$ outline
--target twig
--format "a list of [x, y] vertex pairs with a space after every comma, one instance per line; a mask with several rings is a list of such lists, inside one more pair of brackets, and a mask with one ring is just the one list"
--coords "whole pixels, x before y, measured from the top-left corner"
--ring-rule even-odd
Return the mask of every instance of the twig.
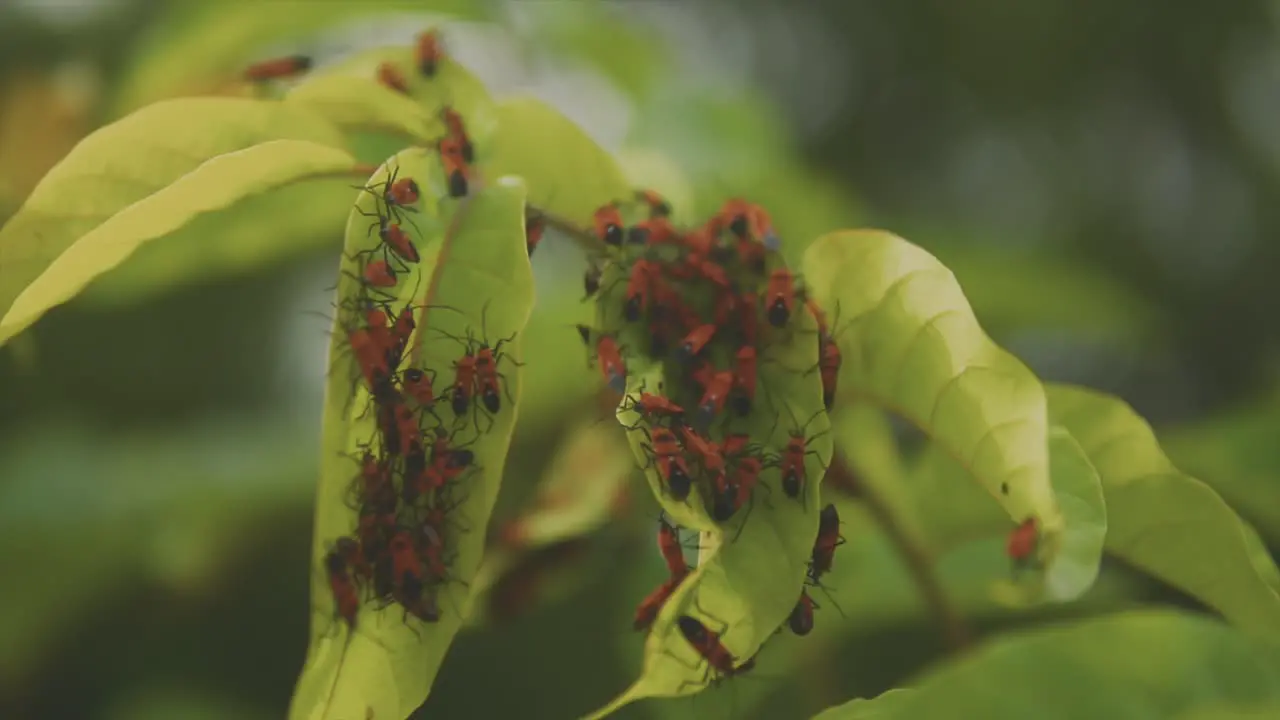
[[925, 602], [940, 625], [948, 650], [955, 653], [963, 652], [972, 643], [973, 635], [965, 620], [950, 602], [934, 570], [934, 564], [929, 552], [914, 541], [899, 523], [886, 503], [867, 485], [859, 482], [842, 458], [834, 458], [824, 482], [829, 482], [862, 501], [897, 549]]
[[547, 227], [567, 236], [578, 244], [581, 248], [589, 253], [598, 253], [606, 249], [604, 243], [592, 233], [576, 225], [566, 218], [551, 214], [544, 210], [530, 204], [530, 209], [542, 217], [544, 222]]

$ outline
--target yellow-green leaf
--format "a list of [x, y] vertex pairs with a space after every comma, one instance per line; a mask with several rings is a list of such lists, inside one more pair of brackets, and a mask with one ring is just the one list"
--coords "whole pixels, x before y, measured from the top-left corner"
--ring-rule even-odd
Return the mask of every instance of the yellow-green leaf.
[[1203, 601], [1242, 629], [1280, 641], [1280, 597], [1255, 567], [1245, 529], [1239, 517], [1210, 486], [1180, 472], [1163, 453], [1150, 426], [1124, 402], [1104, 394], [1072, 386], [1051, 384], [1047, 388], [1052, 421], [1067, 428], [1082, 446], [1101, 476], [1108, 509], [1106, 551]]
[[986, 720], [1025, 720], [1029, 718], [1174, 718], [1190, 712], [1280, 703], [1280, 650], [1204, 616], [1161, 610], [1138, 610], [1002, 637], [957, 660], [926, 673], [908, 689], [894, 690], [871, 700], [856, 700], [820, 713], [814, 720], [915, 720], [919, 718], [982, 718]]
[[1040, 560], [1049, 567], [1059, 547], [1064, 522], [1050, 483], [1046, 403], [1042, 386], [1027, 366], [993, 343], [982, 330], [952, 273], [928, 252], [886, 231], [840, 231], [819, 238], [805, 252], [804, 285], [823, 310], [843, 356], [839, 380], [841, 397], [863, 397], [907, 419], [958, 460], [1017, 523], [1034, 517], [1041, 532]]
[[346, 129], [387, 132], [404, 135], [424, 146], [443, 134], [443, 123], [411, 98], [381, 85], [373, 79], [332, 74], [314, 78], [297, 86], [285, 95], [284, 102], [303, 104], [318, 115]]
[[[425, 701], [445, 653], [475, 600], [471, 589], [483, 554], [486, 527], [497, 493], [518, 411], [522, 333], [533, 305], [533, 281], [524, 241], [525, 189], [517, 179], [505, 178], [459, 202], [444, 199], [445, 191], [434, 169], [439, 160], [431, 153], [407, 150], [388, 162], [371, 181], [383, 182], [391, 170], [417, 181], [423, 193], [412, 221], [422, 232], [411, 231], [422, 258], [394, 287], [396, 311], [412, 301], [416, 327], [402, 366], [434, 371], [440, 396], [466, 346], [453, 338], [484, 337], [490, 344], [511, 337], [500, 349], [511, 361], [498, 361], [506, 391], [490, 423], [478, 415], [478, 397], [465, 415], [455, 418], [446, 400], [435, 405], [445, 427], [453, 429], [450, 443], [473, 451], [475, 470], [464, 476], [449, 517], [459, 520], [443, 531], [445, 547], [456, 550], [448, 581], [437, 588], [438, 622], [405, 621], [397, 603], [381, 609], [367, 602], [361, 606], [354, 633], [333, 618], [334, 604], [323, 573], [323, 557], [334, 540], [354, 532], [357, 514], [346, 504], [347, 491], [359, 468], [350, 458], [377, 433], [376, 413], [366, 411], [371, 399], [368, 388], [353, 381], [358, 375], [342, 328], [358, 321], [358, 317], [339, 317], [335, 322], [331, 372], [326, 391], [321, 478], [318, 489], [312, 561], [314, 606], [311, 644], [290, 712], [290, 718], [333, 719], [407, 716]], [[376, 206], [373, 194], [362, 193], [349, 219], [344, 273], [358, 273], [353, 254], [370, 248], [369, 229]], [[349, 299], [360, 289], [356, 279], [344, 276], [338, 296]], [[440, 496], [428, 495], [429, 502], [446, 502]]]
[[307, 141], [336, 148], [344, 147], [338, 129], [303, 109], [272, 102], [238, 99], [194, 98], [157, 103], [88, 135], [42, 179], [17, 213], [0, 230], [0, 310], [7, 310], [19, 293], [76, 240], [127, 207], [159, 191], [211, 158], [273, 140]]
[[259, 195], [290, 184], [336, 176], [354, 177], [355, 160], [347, 152], [308, 141], [276, 140], [212, 158], [154, 194], [121, 210], [77, 240], [20, 293], [0, 322], [0, 343], [27, 327], [53, 307], [69, 300], [98, 276], [117, 266], [141, 245], [175, 233], [200, 216], [227, 210], [243, 199]]
[[496, 109], [497, 125], [488, 145], [476, 147], [480, 171], [487, 177], [508, 174], [522, 176], [530, 186], [530, 203], [581, 226], [589, 226], [595, 209], [616, 200], [628, 200], [633, 190], [613, 157], [586, 134], [579, 126], [552, 107], [532, 97], [514, 97], [498, 103]]

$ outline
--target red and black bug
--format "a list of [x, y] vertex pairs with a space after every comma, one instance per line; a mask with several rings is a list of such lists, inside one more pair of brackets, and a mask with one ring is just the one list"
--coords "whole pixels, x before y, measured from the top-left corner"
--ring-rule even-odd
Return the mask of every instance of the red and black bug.
[[251, 65], [243, 71], [242, 76], [246, 81], [258, 83], [270, 80], [293, 78], [306, 72], [311, 68], [313, 63], [311, 57], [304, 55], [288, 55], [259, 62]]
[[417, 37], [415, 47], [415, 60], [419, 71], [424, 77], [433, 78], [445, 56], [439, 30], [432, 29], [421, 33]]
[[624, 229], [625, 225], [621, 214], [616, 204], [611, 203], [596, 210], [593, 215], [593, 225], [595, 236], [607, 245], [619, 246], [623, 243], [625, 233]]
[[598, 364], [607, 386], [612, 390], [620, 394], [625, 392], [627, 373], [626, 365], [622, 355], [622, 349], [619, 345], [615, 336], [605, 333], [600, 333], [585, 325], [578, 324], [576, 327], [585, 344], [591, 347], [593, 334], [597, 337], [594, 344], [596, 355], [595, 360]]

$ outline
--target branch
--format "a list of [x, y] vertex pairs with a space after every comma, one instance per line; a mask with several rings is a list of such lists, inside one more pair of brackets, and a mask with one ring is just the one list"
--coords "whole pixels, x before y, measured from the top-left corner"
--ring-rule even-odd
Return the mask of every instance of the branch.
[[899, 523], [886, 503], [865, 482], [861, 484], [842, 458], [835, 458], [824, 481], [833, 483], [841, 490], [862, 501], [896, 548], [931, 612], [940, 625], [948, 650], [957, 653], [964, 651], [973, 642], [973, 634], [965, 620], [949, 600], [934, 570], [933, 560], [928, 550], [915, 542]]

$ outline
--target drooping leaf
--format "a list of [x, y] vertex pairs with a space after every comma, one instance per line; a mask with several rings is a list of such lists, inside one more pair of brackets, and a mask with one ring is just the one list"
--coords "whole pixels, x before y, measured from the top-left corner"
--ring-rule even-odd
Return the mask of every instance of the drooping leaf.
[[1038, 555], [1042, 565], [1050, 568], [1059, 549], [1064, 523], [1050, 480], [1047, 413], [1043, 387], [1027, 367], [992, 342], [981, 329], [953, 275], [928, 252], [890, 233], [872, 230], [838, 232], [821, 237], [806, 250], [803, 281], [809, 293], [823, 309], [842, 355], [838, 389], [843, 396], [864, 398], [907, 419], [959, 461], [1016, 523], [1034, 517], [1040, 533]]
[[1179, 471], [1163, 453], [1150, 426], [1124, 402], [1104, 394], [1073, 386], [1053, 384], [1047, 386], [1051, 418], [1075, 436], [1100, 474], [1109, 511], [1106, 551], [1203, 601], [1244, 630], [1280, 641], [1280, 596], [1257, 571], [1240, 517], [1209, 486]]
[[[183, 95], [194, 95], [236, 81], [245, 66], [275, 52], [311, 52], [307, 36], [358, 17], [393, 13], [392, 21], [405, 22], [405, 4], [397, 0], [373, 0], [356, 4], [317, 1], [284, 3], [230, 2], [187, 3], [166, 8], [166, 16], [150, 26], [133, 53], [114, 105], [117, 116], [152, 102]], [[416, 15], [423, 29], [438, 24], [446, 16], [480, 18], [485, 11], [470, 1], [431, 2], [430, 12]]]
[[236, 99], [195, 98], [158, 103], [100, 129], [82, 140], [37, 186], [18, 212], [0, 229], [0, 307], [7, 311], [16, 297], [75, 241], [129, 206], [158, 192], [210, 159], [273, 140], [305, 141], [335, 148], [343, 147], [342, 137], [334, 127], [302, 109], [288, 107], [272, 102]]
[[[807, 441], [804, 462], [806, 485], [799, 499], [788, 498], [781, 488], [781, 470], [774, 466], [761, 473], [754, 501], [748, 512], [740, 511], [724, 524], [717, 524], [709, 515], [704, 501], [696, 489], [684, 503], [672, 499], [649, 457], [643, 431], [628, 430], [633, 451], [657, 500], [674, 523], [700, 531], [700, 556], [697, 568], [683, 580], [661, 609], [646, 638], [643, 671], [631, 687], [592, 717], [602, 717], [641, 698], [679, 696], [701, 691], [711, 679], [706, 665], [677, 628], [680, 615], [695, 615], [714, 632], [736, 660], [735, 667], [755, 655], [796, 606], [818, 528], [821, 482], [832, 455], [832, 440], [818, 376], [795, 371], [817, 362], [816, 319], [805, 309], [796, 311], [793, 330], [768, 346], [769, 355], [778, 362], [760, 366], [760, 384], [770, 389], [771, 402], [758, 402], [739, 428], [772, 455], [780, 455], [793, 432], [803, 431]], [[664, 371], [656, 364], [645, 370], [628, 373], [627, 395], [634, 399], [642, 389], [656, 389]], [[620, 424], [631, 429], [643, 427], [642, 417], [624, 400], [617, 413]]]
[[[440, 397], [470, 336], [493, 344], [502, 338], [501, 381], [505, 387], [498, 412], [481, 417], [478, 395], [465, 415], [455, 418], [446, 401], [435, 406], [443, 427], [452, 429], [451, 446], [468, 448], [474, 455], [474, 470], [462, 477], [449, 517], [459, 521], [444, 530], [444, 544], [456, 552], [448, 580], [436, 589], [440, 618], [435, 623], [404, 620], [398, 604], [379, 609], [368, 603], [362, 604], [354, 633], [333, 619], [334, 604], [322, 572], [323, 557], [335, 538], [353, 533], [357, 518], [345, 499], [359, 466], [350, 460], [377, 432], [376, 412], [365, 412], [372, 399], [367, 387], [352, 380], [359, 375], [347, 348], [345, 331], [356, 318], [337, 318], [331, 350], [332, 368], [326, 391], [322, 469], [318, 491], [312, 561], [315, 574], [312, 593], [319, 610], [313, 617], [311, 645], [289, 716], [295, 718], [406, 717], [424, 701], [450, 643], [473, 603], [471, 586], [483, 553], [485, 527], [497, 494], [516, 417], [520, 393], [520, 337], [533, 305], [532, 277], [524, 241], [524, 187], [514, 178], [503, 179], [459, 202], [445, 198], [434, 153], [407, 150], [388, 162], [370, 181], [380, 184], [394, 168], [398, 178], [414, 178], [424, 194], [412, 219], [421, 259], [396, 284], [394, 309], [411, 303], [416, 325], [402, 365], [434, 372]], [[349, 219], [344, 273], [359, 273], [353, 254], [370, 248], [368, 212], [376, 212], [375, 196], [362, 193]], [[339, 297], [350, 298], [360, 290], [357, 280], [345, 276], [339, 285]], [[441, 495], [429, 500], [443, 504]]]
[[477, 147], [479, 170], [486, 177], [510, 174], [523, 177], [530, 187], [530, 203], [580, 226], [589, 227], [594, 210], [616, 200], [628, 200], [631, 196], [631, 187], [612, 156], [585, 133], [579, 126], [549, 105], [533, 97], [514, 97], [499, 102], [496, 108], [497, 125], [487, 147]]
[[47, 267], [43, 273], [22, 290], [0, 322], [0, 343], [24, 329], [52, 308], [71, 299], [97, 277], [121, 263], [140, 246], [178, 232], [196, 218], [229, 209], [242, 200], [292, 184], [317, 179], [354, 176], [355, 160], [344, 151], [307, 141], [276, 140], [211, 159], [158, 192], [127, 207], [79, 238]]
[[[1081, 447], [1063, 427], [1050, 426], [1051, 481], [1065, 521], [1062, 550], [1056, 564], [1045, 574], [1023, 574], [1024, 582], [1016, 589], [1008, 583], [1009, 568], [1001, 570], [994, 589], [1003, 599], [1018, 606], [1042, 599], [1056, 601], [1073, 600], [1088, 589], [1097, 575], [1102, 555], [1107, 526], [1106, 502], [1098, 473]], [[964, 481], [965, 471], [954, 459], [936, 447], [931, 447], [924, 454], [912, 475], [911, 488], [924, 525], [928, 530], [931, 549], [940, 556], [968, 545], [966, 553], [981, 549], [993, 556], [1005, 557], [1005, 542], [1014, 526], [989, 496]]]
[[855, 700], [819, 713], [814, 720], [850, 720], [864, 718], [887, 720], [944, 717], [1023, 720], [1032, 717], [1093, 718], [1115, 717], [1172, 718], [1194, 711], [1278, 703], [1280, 699], [1280, 653], [1274, 645], [1258, 641], [1206, 617], [1163, 610], [1139, 610], [997, 638], [973, 653], [925, 674], [908, 689], [894, 690], [871, 700]]
[[1211, 486], [1241, 515], [1252, 522], [1271, 544], [1280, 546], [1280, 482], [1275, 481], [1280, 474], [1280, 453], [1274, 440], [1280, 436], [1280, 412], [1275, 394], [1266, 394], [1253, 406], [1191, 424], [1160, 431], [1160, 442], [1177, 466], [1198, 477]]

